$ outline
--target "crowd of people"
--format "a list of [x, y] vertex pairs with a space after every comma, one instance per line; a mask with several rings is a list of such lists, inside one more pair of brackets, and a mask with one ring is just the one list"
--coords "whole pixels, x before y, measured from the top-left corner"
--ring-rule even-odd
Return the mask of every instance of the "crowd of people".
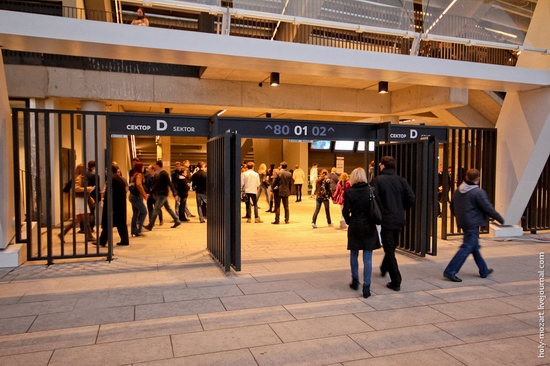
[[[385, 285], [391, 290], [400, 291], [402, 278], [395, 254], [401, 231], [406, 222], [404, 213], [414, 205], [415, 195], [409, 183], [402, 177], [396, 174], [396, 160], [390, 156], [383, 156], [379, 164], [379, 175], [374, 175], [374, 162], [370, 163], [368, 172], [361, 168], [354, 169], [349, 176], [345, 171], [338, 175], [336, 168], [324, 169], [318, 174], [318, 165], [313, 163], [309, 176], [311, 187], [311, 198], [316, 200], [311, 223], [312, 229], [317, 229], [317, 219], [323, 205], [328, 226], [332, 226], [330, 200], [341, 207], [340, 229], [347, 229], [347, 248], [350, 252], [351, 281], [350, 288], [357, 291], [360, 286], [358, 255], [363, 252], [363, 276], [362, 293], [365, 298], [371, 297], [372, 251], [383, 247], [384, 255], [380, 268], [380, 275], [384, 277], [389, 274], [390, 281]], [[188, 160], [175, 163], [175, 168], [171, 176], [163, 169], [163, 162], [158, 160], [144, 171], [144, 164], [136, 158], [132, 162], [129, 183], [124, 179], [117, 164], [112, 163], [112, 210], [113, 226], [117, 228], [121, 240], [117, 245], [129, 245], [126, 206], [127, 190], [132, 208], [130, 235], [137, 237], [142, 236], [142, 229], [151, 231], [159, 218], [159, 225], [163, 224], [162, 207], [174, 220], [171, 228], [175, 228], [194, 217], [187, 206], [187, 198], [191, 188], [195, 191], [199, 222], [204, 223], [206, 219], [207, 203], [207, 179], [205, 162], [200, 161], [192, 173]], [[285, 225], [290, 223], [289, 199], [294, 190], [297, 203], [302, 201], [302, 190], [306, 175], [298, 164], [291, 173], [285, 160], [276, 167], [273, 162], [268, 170], [263, 162], [256, 173], [254, 162], [243, 163], [241, 174], [241, 197], [245, 204], [245, 221], [251, 223], [253, 214], [255, 223], [262, 223], [259, 212], [259, 200], [263, 192], [269, 205], [267, 212], [276, 214], [271, 224], [279, 225], [283, 217]], [[454, 282], [461, 282], [457, 275], [468, 256], [472, 254], [479, 269], [480, 277], [485, 278], [494, 271], [486, 264], [480, 253], [479, 238], [479, 227], [485, 223], [487, 215], [503, 224], [504, 220], [490, 203], [485, 192], [479, 187], [480, 175], [477, 169], [469, 169], [464, 176], [464, 180], [454, 192], [450, 206], [459, 226], [464, 232], [463, 244], [443, 272], [444, 277]], [[95, 161], [90, 161], [86, 172], [83, 164], [77, 165], [73, 181], [75, 221], [65, 225], [59, 235], [62, 241], [69, 230], [79, 224], [88, 241], [104, 247], [107, 242], [107, 205], [103, 204], [102, 229], [98, 244], [93, 234], [94, 220], [97, 213], [96, 188], [100, 183], [96, 180]], [[372, 200], [376, 200], [381, 216], [380, 223], [374, 219]], [[171, 192], [175, 201], [175, 210], [171, 208], [168, 198]], [[105, 195], [105, 187], [101, 193], [101, 200]], [[281, 218], [281, 203], [285, 215]], [[148, 225], [144, 225], [147, 215], [149, 219]]]

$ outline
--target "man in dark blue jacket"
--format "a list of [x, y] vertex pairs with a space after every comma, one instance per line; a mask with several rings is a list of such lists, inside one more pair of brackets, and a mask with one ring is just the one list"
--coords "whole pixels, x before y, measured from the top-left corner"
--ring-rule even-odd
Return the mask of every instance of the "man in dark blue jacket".
[[479, 269], [479, 273], [482, 278], [486, 278], [494, 270], [488, 268], [486, 263], [480, 254], [479, 235], [479, 226], [485, 226], [487, 223], [486, 215], [495, 219], [503, 225], [504, 219], [494, 208], [488, 199], [486, 192], [478, 186], [480, 179], [480, 172], [476, 169], [469, 169], [466, 174], [465, 180], [454, 193], [450, 208], [456, 218], [458, 227], [463, 229], [464, 234], [463, 243], [444, 271], [444, 277], [454, 282], [461, 282], [462, 280], [456, 276], [470, 253], [473, 255], [475, 262]]
[[380, 268], [382, 277], [389, 273], [391, 281], [385, 286], [399, 292], [402, 279], [395, 256], [395, 249], [398, 244], [400, 232], [405, 223], [404, 211], [408, 210], [414, 203], [415, 199], [415, 195], [407, 181], [403, 178], [395, 174], [395, 159], [391, 156], [385, 156], [381, 158], [380, 166], [380, 174], [372, 179], [371, 184], [375, 187], [381, 207], [382, 214], [381, 235], [385, 255]]

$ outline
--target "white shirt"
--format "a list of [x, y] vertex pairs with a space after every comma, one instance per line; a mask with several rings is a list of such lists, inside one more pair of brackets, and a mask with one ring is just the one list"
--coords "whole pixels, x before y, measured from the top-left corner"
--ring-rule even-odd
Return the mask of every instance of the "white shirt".
[[310, 174], [310, 182], [315, 182], [318, 178], [318, 168], [316, 167], [312, 168], [311, 167]]
[[259, 174], [252, 169], [248, 169], [248, 170], [241, 174], [241, 190], [248, 194], [257, 194], [257, 191], [260, 184]]

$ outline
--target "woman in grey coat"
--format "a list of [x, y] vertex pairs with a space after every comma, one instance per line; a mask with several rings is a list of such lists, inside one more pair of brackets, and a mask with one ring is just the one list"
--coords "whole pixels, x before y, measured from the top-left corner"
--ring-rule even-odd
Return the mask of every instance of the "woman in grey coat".
[[363, 260], [364, 266], [363, 281], [363, 297], [367, 298], [371, 295], [370, 290], [372, 267], [372, 251], [381, 247], [377, 230], [375, 223], [370, 218], [369, 187], [367, 183], [367, 178], [365, 170], [361, 168], [357, 168], [351, 172], [350, 180], [351, 186], [346, 192], [344, 196], [344, 203], [342, 213], [345, 221], [348, 226], [348, 245], [347, 249], [350, 250], [350, 263], [352, 275], [352, 281], [349, 286], [356, 291], [359, 287], [358, 264], [358, 258], [359, 250], [363, 250]]

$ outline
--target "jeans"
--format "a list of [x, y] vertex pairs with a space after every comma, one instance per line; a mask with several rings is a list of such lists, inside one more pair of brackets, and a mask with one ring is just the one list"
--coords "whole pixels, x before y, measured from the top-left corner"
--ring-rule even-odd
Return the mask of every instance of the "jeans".
[[[363, 286], [370, 286], [371, 282], [372, 264], [372, 251], [367, 250], [363, 250], [363, 262], [364, 266], [363, 277]], [[352, 279], [359, 280], [358, 273], [358, 258], [359, 250], [350, 250], [350, 262], [352, 277]]]
[[142, 198], [143, 197], [131, 194], [130, 193], [129, 200], [132, 204], [133, 212], [131, 223], [131, 234], [140, 234], [143, 225], [147, 214], [147, 210]]
[[325, 208], [325, 212], [327, 220], [327, 222], [330, 226], [331, 222], [331, 218], [330, 214], [329, 201], [321, 198], [316, 198], [316, 207], [313, 216], [312, 221], [315, 225], [317, 218], [318, 214], [320, 210], [321, 204], [324, 204]]
[[475, 262], [479, 269], [479, 273], [481, 277], [487, 276], [489, 272], [487, 265], [480, 253], [479, 236], [479, 232], [478, 227], [468, 229], [464, 229], [464, 234], [463, 243], [444, 271], [444, 275], [449, 276], [455, 276], [460, 270], [470, 253], [473, 255]]
[[175, 213], [170, 207], [167, 200], [168, 196], [157, 195], [155, 202], [153, 213], [149, 224], [150, 227], [154, 226], [154, 224], [159, 213], [163, 206], [173, 219], [174, 219], [175, 223], [179, 223], [180, 221], [178, 217]]
[[207, 206], [207, 199], [206, 194], [196, 193], [196, 200], [199, 217], [201, 223], [205, 221], [204, 219], [204, 215], [203, 208]]
[[245, 202], [246, 210], [246, 217], [250, 219], [251, 217], [251, 202], [254, 207], [254, 217], [257, 218], [259, 217], [257, 201], [257, 195], [253, 194], [247, 193], [247, 201]]
[[262, 192], [264, 192], [266, 197], [266, 201], [268, 205], [269, 203], [269, 197], [268, 186], [267, 188], [264, 184], [260, 184], [260, 186], [258, 186], [257, 197], [258, 201], [261, 197]]

